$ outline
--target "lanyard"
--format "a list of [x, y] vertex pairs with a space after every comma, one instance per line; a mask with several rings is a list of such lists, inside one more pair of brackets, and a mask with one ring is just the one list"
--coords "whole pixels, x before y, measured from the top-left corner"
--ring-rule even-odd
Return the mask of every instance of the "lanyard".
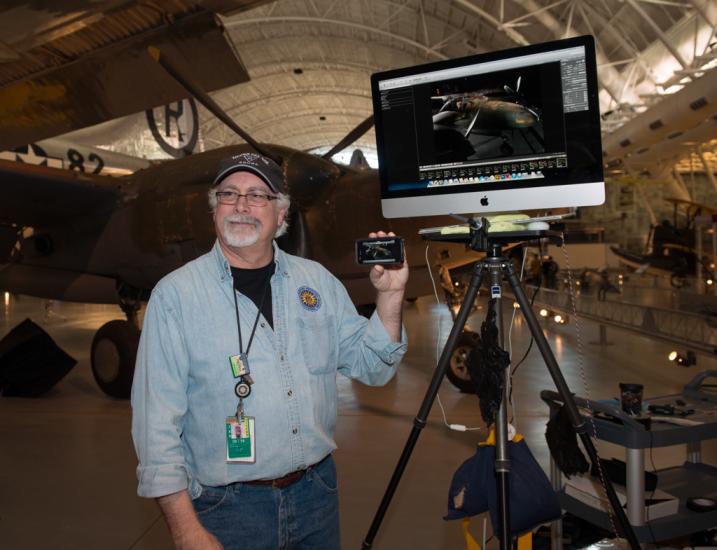
[[[269, 275], [265, 284], [261, 300], [258, 306], [258, 310], [249, 339], [246, 352], [246, 356], [248, 356], [251, 345], [253, 341], [258, 323], [270, 283], [271, 275]], [[237, 298], [237, 291], [232, 284], [232, 288], [234, 295], [234, 299], [237, 323], [239, 346], [240, 354], [244, 355], [240, 322], [240, 317]]]

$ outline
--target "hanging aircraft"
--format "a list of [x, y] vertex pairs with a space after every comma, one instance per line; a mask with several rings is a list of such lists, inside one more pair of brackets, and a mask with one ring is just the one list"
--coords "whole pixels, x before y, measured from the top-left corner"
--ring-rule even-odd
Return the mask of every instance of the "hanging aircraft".
[[[139, 335], [137, 312], [161, 277], [209, 250], [215, 238], [206, 195], [221, 158], [254, 149], [279, 161], [285, 173], [292, 202], [289, 218], [289, 232], [279, 242], [285, 251], [319, 261], [341, 279], [356, 304], [370, 304], [375, 299], [366, 268], [355, 263], [353, 241], [378, 228], [396, 232], [406, 238], [406, 252], [412, 271], [406, 297], [415, 297], [432, 292], [425, 257], [426, 244], [417, 234], [419, 227], [439, 224], [444, 220], [387, 220], [382, 217], [376, 170], [359, 170], [333, 163], [329, 158], [364, 134], [373, 124], [371, 116], [322, 157], [277, 145], [259, 144], [236, 125], [206, 94], [189, 83], [168, 64], [164, 67], [220, 118], [244, 138], [247, 144], [229, 146], [153, 165], [125, 177], [110, 177], [0, 160], [0, 288], [16, 293], [53, 299], [95, 303], [118, 303], [127, 320], [112, 320], [101, 327], [94, 336], [91, 352], [92, 371], [100, 388], [113, 397], [129, 396]], [[463, 253], [463, 245], [440, 244], [444, 255]]]
[[439, 161], [444, 162], [462, 161], [474, 158], [487, 158], [540, 152], [544, 150], [544, 143], [541, 118], [538, 107], [530, 106], [520, 93], [521, 77], [519, 77], [514, 90], [506, 84], [500, 89], [489, 89], [443, 95], [432, 96], [431, 100], [436, 108], [432, 118], [434, 129], [434, 138]]
[[717, 216], [717, 209], [703, 204], [676, 198], [665, 199], [673, 205], [673, 221], [665, 220], [651, 227], [645, 248], [646, 252], [642, 254], [636, 254], [618, 247], [610, 247], [621, 263], [637, 272], [669, 277], [672, 287], [681, 288], [700, 270], [705, 280], [715, 280], [714, 258], [710, 258], [697, 244], [696, 231], [700, 231], [698, 225], [701, 216]]

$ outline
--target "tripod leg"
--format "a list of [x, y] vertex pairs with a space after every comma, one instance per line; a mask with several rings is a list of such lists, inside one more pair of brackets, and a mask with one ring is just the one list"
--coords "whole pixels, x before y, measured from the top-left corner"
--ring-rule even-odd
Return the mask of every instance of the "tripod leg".
[[[568, 412], [572, 425], [579, 436], [588, 454], [593, 465], [598, 465], [599, 458], [592, 440], [587, 432], [585, 423], [581, 418], [571, 392], [561, 372], [560, 368], [542, 331], [513, 266], [508, 261], [506, 267], [508, 281], [520, 306], [521, 311], [529, 327], [531, 334], [539, 349], [558, 392]], [[609, 479], [605, 479], [605, 487], [608, 499], [618, 522], [619, 533], [626, 538], [632, 550], [640, 550], [640, 545], [615, 492], [613, 485]]]
[[450, 357], [468, 318], [483, 278], [484, 266], [482, 262], [477, 262], [467, 291], [439, 360], [428, 389], [417, 414], [414, 420], [414, 424], [386, 490], [362, 545], [362, 549], [370, 549], [383, 519], [420, 434], [426, 424], [426, 420], [439, 389], [450, 361]]

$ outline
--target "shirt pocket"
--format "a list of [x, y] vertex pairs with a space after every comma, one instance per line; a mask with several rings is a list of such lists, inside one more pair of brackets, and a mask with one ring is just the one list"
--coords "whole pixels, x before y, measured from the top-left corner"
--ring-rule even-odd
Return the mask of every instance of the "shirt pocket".
[[306, 315], [298, 318], [298, 324], [304, 361], [309, 371], [313, 374], [320, 374], [335, 373], [337, 369], [337, 342], [335, 322], [333, 316], [314, 316]]

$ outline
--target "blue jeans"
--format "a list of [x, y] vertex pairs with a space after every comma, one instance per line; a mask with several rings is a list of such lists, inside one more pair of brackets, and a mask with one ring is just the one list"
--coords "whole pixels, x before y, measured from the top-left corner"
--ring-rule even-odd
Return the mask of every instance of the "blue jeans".
[[330, 456], [319, 464], [309, 468], [300, 480], [282, 489], [275, 489], [268, 485], [255, 485], [240, 483], [219, 487], [203, 486], [202, 494], [192, 502], [203, 526], [218, 538], [226, 550], [340, 550], [337, 476], [334, 460]]

